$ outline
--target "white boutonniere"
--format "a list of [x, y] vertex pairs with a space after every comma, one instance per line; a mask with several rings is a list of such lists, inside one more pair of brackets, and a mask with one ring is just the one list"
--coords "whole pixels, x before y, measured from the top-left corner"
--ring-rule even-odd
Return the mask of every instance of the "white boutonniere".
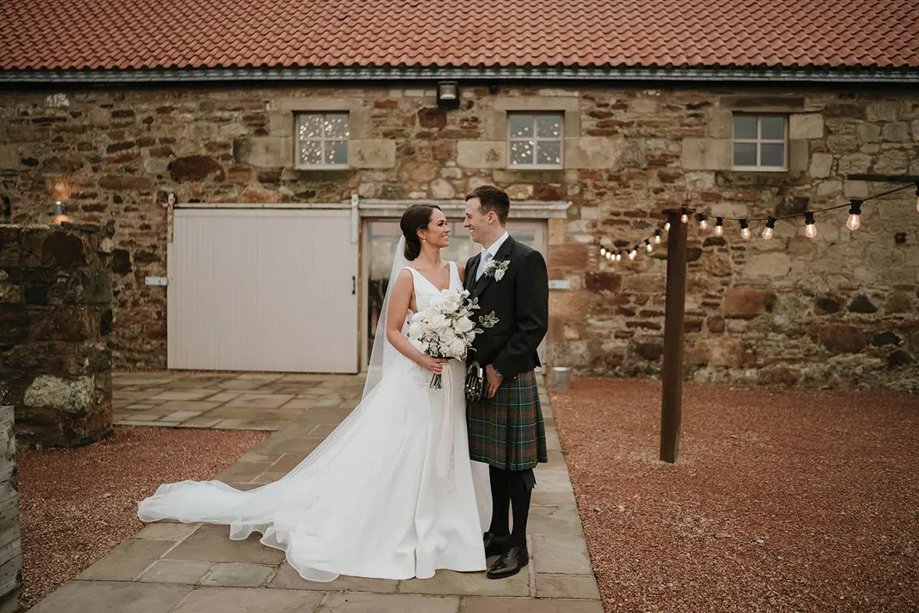
[[510, 260], [504, 260], [500, 261], [494, 260], [490, 260], [485, 266], [483, 273], [484, 276], [492, 276], [497, 281], [501, 281], [503, 278], [510, 264]]

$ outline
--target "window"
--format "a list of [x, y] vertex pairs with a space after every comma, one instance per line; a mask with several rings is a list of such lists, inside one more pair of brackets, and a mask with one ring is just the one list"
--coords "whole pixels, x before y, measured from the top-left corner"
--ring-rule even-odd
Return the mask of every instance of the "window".
[[348, 168], [348, 155], [347, 151], [349, 134], [348, 113], [341, 112], [315, 113], [311, 112], [297, 114], [297, 168]]
[[786, 156], [786, 117], [782, 115], [762, 115], [736, 114], [733, 118], [733, 168], [744, 170], [787, 170]]
[[562, 168], [563, 135], [562, 133], [563, 114], [556, 112], [551, 113], [508, 113], [508, 168]]

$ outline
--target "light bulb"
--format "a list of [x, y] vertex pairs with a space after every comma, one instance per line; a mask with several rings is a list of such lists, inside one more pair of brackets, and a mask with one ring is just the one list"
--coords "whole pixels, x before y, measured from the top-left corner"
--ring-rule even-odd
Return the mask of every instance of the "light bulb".
[[846, 223], [851, 232], [857, 230], [860, 226], [860, 218], [862, 201], [857, 199], [851, 199], [850, 202], [849, 216]]
[[699, 230], [703, 231], [707, 230], [708, 226], [706, 215], [703, 213], [697, 213], [696, 216], [699, 226]]
[[685, 224], [688, 223], [689, 219], [689, 212], [688, 208], [684, 207], [682, 209], [682, 213], [680, 219], [681, 223]]
[[740, 220], [741, 234], [742, 238], [746, 240], [750, 239], [751, 235], [751, 232], [748, 226], [748, 220], [745, 218]]
[[817, 233], [813, 212], [805, 211], [805, 236], [812, 239], [816, 237]]
[[669, 232], [670, 230], [671, 225], [669, 221], [666, 221], [664, 225], [664, 231]]
[[778, 221], [773, 217], [769, 217], [766, 226], [763, 231], [762, 234], [763, 239], [768, 240], [772, 238], [773, 236], [776, 221]]
[[715, 225], [714, 232], [716, 236], [723, 236], [723, 217], [716, 217], [716, 221]]
[[607, 250], [603, 247], [602, 248], [601, 246], [600, 251], [601, 256], [606, 257], [607, 254]]
[[661, 235], [661, 231], [656, 229], [654, 239], [655, 244], [661, 244], [662, 240]]
[[741, 236], [745, 239], [750, 239], [751, 237], [751, 231], [747, 228], [743, 228], [741, 231]]
[[653, 247], [650, 241], [649, 240], [645, 240], [645, 248], [648, 253], [650, 253], [653, 251]]
[[629, 251], [628, 256], [629, 260], [634, 260], [637, 255], [637, 251], [633, 249]]

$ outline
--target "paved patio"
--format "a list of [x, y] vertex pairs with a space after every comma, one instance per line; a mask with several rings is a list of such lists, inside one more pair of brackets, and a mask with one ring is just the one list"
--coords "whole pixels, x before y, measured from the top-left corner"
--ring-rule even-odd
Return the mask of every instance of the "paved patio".
[[[226, 526], [168, 523], [151, 524], [31, 609], [36, 613], [115, 611], [127, 613], [208, 612], [218, 613], [303, 611], [456, 613], [462, 612], [602, 613], [598, 588], [590, 563], [568, 473], [560, 447], [548, 398], [540, 389], [546, 420], [550, 462], [537, 468], [538, 488], [534, 491], [528, 535], [531, 564], [515, 578], [491, 581], [484, 574], [440, 571], [430, 580], [389, 581], [343, 577], [331, 583], [304, 582], [284, 560], [282, 552], [259, 545], [257, 534], [243, 542], [230, 542]], [[160, 372], [154, 373], [116, 373], [113, 380], [113, 399], [117, 424], [168, 427], [274, 430], [264, 444], [245, 455], [217, 478], [239, 488], [251, 488], [277, 479], [301, 461], [354, 408], [364, 386], [362, 377], [322, 375]]]

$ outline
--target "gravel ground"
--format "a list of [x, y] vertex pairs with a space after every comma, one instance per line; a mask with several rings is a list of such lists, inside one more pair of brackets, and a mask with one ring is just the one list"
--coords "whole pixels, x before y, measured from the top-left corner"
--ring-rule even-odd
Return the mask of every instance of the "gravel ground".
[[919, 611], [919, 396], [902, 393], [777, 390], [684, 384], [681, 460], [673, 466], [659, 461], [660, 383], [656, 381], [584, 379], [574, 382], [571, 389], [551, 392], [554, 411], [606, 611]]
[[137, 502], [154, 492], [158, 484], [186, 479], [210, 479], [234, 463], [239, 457], [265, 440], [268, 432], [126, 427], [116, 427], [112, 437], [80, 449], [20, 450], [16, 455], [19, 484], [23, 564], [23, 582], [20, 592], [20, 604], [24, 610], [31, 607], [64, 582], [74, 577], [144, 526], [136, 516]]

